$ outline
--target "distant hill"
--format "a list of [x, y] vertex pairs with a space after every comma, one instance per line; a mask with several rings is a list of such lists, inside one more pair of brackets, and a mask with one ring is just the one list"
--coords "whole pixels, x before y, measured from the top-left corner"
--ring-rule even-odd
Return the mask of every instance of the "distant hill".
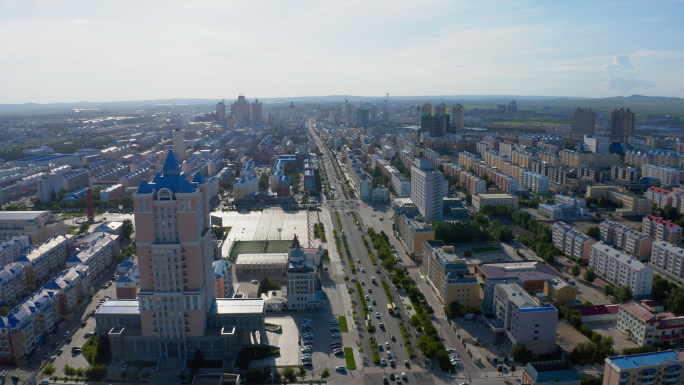
[[[677, 116], [684, 116], [684, 99], [673, 97], [655, 97], [636, 95], [625, 97], [593, 98], [542, 96], [498, 95], [426, 95], [422, 96], [390, 96], [390, 102], [395, 101], [422, 103], [429, 102], [434, 104], [444, 102], [448, 104], [459, 102], [470, 107], [494, 107], [498, 104], [508, 104], [512, 100], [516, 100], [519, 109], [540, 109], [544, 107], [559, 109], [591, 108], [598, 112], [609, 112], [615, 108], [630, 108], [639, 115], [643, 116], [651, 114], [660, 115], [670, 114]], [[39, 104], [35, 103], [15, 104], [0, 104], [0, 113], [36, 113], [40, 114], [82, 108], [122, 109], [143, 108], [158, 104], [184, 104], [202, 106], [213, 106], [221, 99], [191, 99], [166, 99], [131, 101], [91, 102], [83, 101], [79, 102]], [[350, 103], [369, 102], [376, 102], [385, 98], [385, 96], [328, 95], [330, 96], [313, 96], [278, 98], [267, 98], [257, 97], [266, 105], [274, 103], [343, 103], [346, 98]]]

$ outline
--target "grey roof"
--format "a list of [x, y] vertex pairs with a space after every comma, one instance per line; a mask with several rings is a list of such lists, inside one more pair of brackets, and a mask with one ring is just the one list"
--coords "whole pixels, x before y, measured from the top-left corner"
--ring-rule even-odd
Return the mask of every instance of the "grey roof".
[[113, 299], [108, 301], [107, 301], [97, 310], [97, 314], [138, 314], [140, 313], [139, 308], [139, 302], [137, 299], [133, 300], [123, 300]]
[[[533, 273], [531, 272], [545, 273], [551, 276], [550, 278], [538, 278], [541, 279], [549, 279], [557, 277], [562, 277], [562, 275], [546, 264], [534, 261], [524, 261], [522, 262], [486, 263], [478, 266], [479, 269], [490, 278], [497, 278], [518, 277], [524, 273]], [[527, 277], [531, 279], [535, 277]]]
[[0, 221], [15, 220], [34, 220], [42, 216], [46, 213], [51, 216], [51, 211], [2, 211], [0, 214]]

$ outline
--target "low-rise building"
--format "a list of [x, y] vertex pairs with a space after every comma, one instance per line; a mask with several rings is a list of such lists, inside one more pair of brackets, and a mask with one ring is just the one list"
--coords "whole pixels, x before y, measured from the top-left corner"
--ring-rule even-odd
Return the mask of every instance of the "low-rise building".
[[137, 255], [133, 255], [120, 263], [117, 268], [117, 275], [119, 275], [115, 282], [116, 292], [116, 299], [136, 299], [140, 288], [140, 275]]
[[395, 213], [395, 228], [399, 238], [409, 255], [413, 254], [418, 261], [422, 261], [424, 250], [423, 245], [425, 241], [431, 241], [435, 239], [435, 234], [431, 223], [426, 223], [423, 217], [417, 212], [412, 213], [399, 210], [401, 213]]
[[215, 286], [216, 298], [232, 298], [235, 293], [235, 288], [237, 285], [237, 280], [235, 274], [235, 265], [232, 261], [224, 259], [213, 262], [215, 277]]
[[642, 216], [649, 215], [652, 210], [652, 203], [647, 198], [631, 195], [625, 192], [618, 186], [597, 185], [587, 187], [587, 197], [596, 198], [604, 197], [608, 199], [608, 201], [623, 207], [616, 210], [616, 214], [623, 216]]
[[425, 241], [423, 245], [424, 251], [423, 262], [421, 265], [422, 274], [426, 277], [429, 284], [435, 289], [435, 293], [440, 301], [446, 306], [454, 302], [458, 302], [464, 311], [472, 311], [479, 310], [479, 305], [480, 301], [479, 294], [480, 286], [474, 274], [471, 274], [465, 260], [456, 255], [453, 246], [448, 246], [442, 241]]
[[287, 253], [261, 253], [257, 254], [239, 254], [235, 262], [237, 274], [286, 274], [288, 261], [288, 257]]
[[634, 383], [645, 384], [654, 383], [676, 385], [682, 385], [684, 377], [680, 375], [684, 362], [684, 349], [678, 349], [674, 350], [668, 350], [632, 355], [606, 358], [604, 368], [603, 385], [625, 385]]
[[558, 306], [562, 306], [569, 302], [574, 302], [578, 293], [578, 288], [573, 284], [568, 283], [566, 280], [556, 277], [557, 278], [545, 281], [543, 293], [554, 301]]
[[643, 302], [632, 302], [620, 304], [617, 325], [617, 329], [623, 333], [631, 340], [640, 346], [655, 345], [665, 342], [669, 342], [673, 346], [679, 346], [683, 338], [682, 333], [684, 329], [684, 316], [676, 316], [669, 312], [661, 311], [649, 306]]
[[508, 205], [512, 207], [517, 210], [519, 198], [515, 196], [508, 194], [480, 194], [472, 196], [472, 204], [476, 209], [480, 210], [483, 206], [488, 205], [498, 206], [503, 205]]
[[663, 241], [677, 245], [679, 245], [682, 241], [682, 228], [676, 224], [652, 215], [648, 215], [643, 218], [642, 223], [642, 232], [655, 240]]
[[65, 223], [50, 211], [0, 211], [0, 236], [21, 235], [26, 235], [29, 239], [30, 245], [37, 245], [57, 235], [66, 233], [67, 227]]
[[553, 361], [548, 361], [530, 362], [524, 367], [520, 383], [523, 385], [581, 385], [581, 374], [576, 370], [572, 364], [565, 360], [555, 360]]
[[611, 247], [602, 242], [598, 242], [592, 245], [588, 266], [593, 269], [596, 273], [614, 285], [631, 287], [635, 299], [639, 299], [651, 295], [654, 269], [644, 264], [638, 260]]

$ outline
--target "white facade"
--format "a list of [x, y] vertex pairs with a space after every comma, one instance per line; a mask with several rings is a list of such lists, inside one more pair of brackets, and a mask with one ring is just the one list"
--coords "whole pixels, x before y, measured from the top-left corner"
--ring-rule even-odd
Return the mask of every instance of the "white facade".
[[443, 186], [444, 176], [441, 172], [433, 170], [432, 161], [424, 158], [419, 158], [415, 160], [411, 170], [411, 198], [421, 214], [427, 223], [434, 221], [441, 221], [443, 214]]
[[401, 197], [411, 197], [411, 182], [407, 179], [400, 173], [393, 173], [392, 176], [392, 187], [395, 192]]
[[520, 173], [520, 186], [530, 191], [535, 193], [540, 194], [548, 193], [549, 189], [549, 180], [548, 176], [544, 176], [540, 174], [536, 173], [531, 170], [527, 169], [523, 169]]
[[6, 239], [0, 243], [0, 266], [5, 266], [17, 260], [23, 253], [25, 249], [29, 247], [30, 243], [28, 237], [24, 235], [17, 235], [15, 236], [11, 236]]
[[26, 268], [21, 264], [15, 262], [5, 266], [0, 269], [0, 303], [4, 306], [13, 306], [22, 301], [27, 293], [28, 288], [26, 278]]
[[106, 233], [102, 233], [99, 237], [88, 244], [80, 251], [72, 256], [67, 262], [67, 269], [77, 265], [84, 265], [90, 267], [90, 272], [91, 280], [93, 280], [115, 262], [115, 257], [117, 250], [117, 240], [118, 236]]
[[651, 177], [660, 179], [662, 187], [674, 186], [678, 186], [680, 181], [682, 181], [684, 174], [684, 170], [678, 169], [671, 166], [661, 164], [657, 165], [649, 164], [642, 164], [642, 177]]
[[588, 266], [593, 269], [596, 273], [615, 285], [622, 286], [627, 286], [631, 288], [635, 298], [647, 296], [651, 294], [654, 272], [652, 268], [626, 254], [620, 252], [602, 242], [597, 242], [591, 248]]
[[584, 143], [589, 149], [593, 153], [609, 153], [609, 138], [605, 137], [595, 137], [584, 135]]
[[34, 289], [43, 285], [53, 275], [62, 270], [67, 259], [69, 250], [73, 243], [73, 235], [57, 235], [29, 250], [18, 258], [17, 262], [21, 263], [27, 270], [27, 278], [29, 288]]
[[652, 251], [650, 264], [666, 272], [669, 277], [681, 282], [684, 280], [684, 249], [670, 243], [662, 241], [654, 241], [652, 247]]

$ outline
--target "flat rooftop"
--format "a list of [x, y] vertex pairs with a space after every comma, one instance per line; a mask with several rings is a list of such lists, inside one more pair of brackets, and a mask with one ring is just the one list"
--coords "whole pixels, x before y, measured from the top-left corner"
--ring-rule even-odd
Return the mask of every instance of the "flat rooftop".
[[477, 194], [480, 196], [487, 199], [499, 199], [514, 198], [514, 196], [507, 194]]
[[42, 162], [61, 158], [75, 156], [72, 154], [53, 154], [49, 155], [44, 155], [33, 157], [16, 160], [16, 161], [21, 162]]
[[226, 298], [217, 298], [209, 310], [209, 314], [262, 314], [264, 311], [264, 300], [260, 298], [246, 298], [242, 299]]
[[107, 301], [97, 310], [96, 314], [111, 314], [132, 315], [140, 313], [139, 308], [139, 302], [137, 299], [133, 300], [126, 300], [112, 299]]
[[674, 364], [680, 364], [684, 359], [684, 349], [678, 349], [676, 350], [671, 350], [634, 355], [608, 358], [607, 363], [619, 369], [628, 369], [637, 368], [645, 366], [654, 366], [671, 363]]
[[0, 214], [0, 221], [15, 220], [34, 220], [37, 218], [44, 216], [48, 216], [52, 215], [51, 211], [2, 211]]

